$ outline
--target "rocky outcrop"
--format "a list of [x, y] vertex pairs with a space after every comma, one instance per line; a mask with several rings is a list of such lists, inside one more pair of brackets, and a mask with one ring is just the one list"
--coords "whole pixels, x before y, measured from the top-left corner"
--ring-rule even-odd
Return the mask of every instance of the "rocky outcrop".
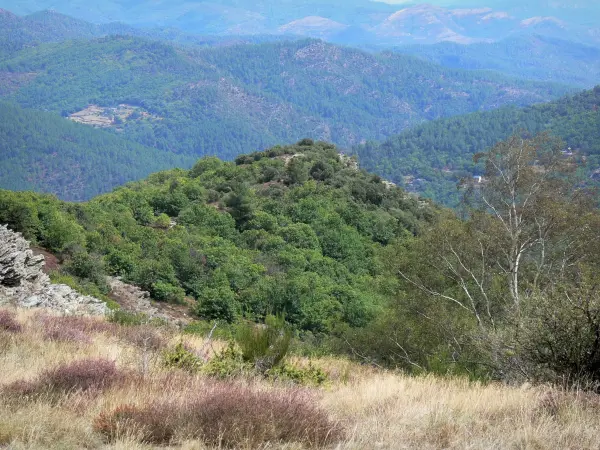
[[50, 308], [66, 314], [81, 315], [106, 315], [109, 310], [104, 302], [93, 297], [81, 295], [68, 286], [51, 284], [49, 277], [43, 273], [44, 259], [42, 255], [35, 256], [30, 248], [29, 243], [18, 233], [13, 232], [5, 226], [0, 226], [0, 305], [7, 304], [28, 308], [37, 307]]

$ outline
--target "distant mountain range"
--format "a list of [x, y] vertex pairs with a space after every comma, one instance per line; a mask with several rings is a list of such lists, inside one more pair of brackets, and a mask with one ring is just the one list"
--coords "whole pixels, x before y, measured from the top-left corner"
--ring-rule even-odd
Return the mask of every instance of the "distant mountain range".
[[539, 0], [521, 2], [489, 0], [485, 3], [472, 1], [439, 2], [448, 7], [413, 2], [389, 3], [366, 0], [305, 0], [301, 2], [294, 0], [217, 0], [209, 1], [173, 0], [158, 0], [151, 3], [139, 0], [111, 0], [100, 2], [77, 0], [0, 0], [0, 6], [21, 15], [50, 9], [95, 23], [122, 22], [131, 25], [150, 27], [174, 27], [197, 34], [226, 35], [269, 34], [290, 34], [322, 38], [343, 44], [396, 45], [414, 43], [432, 43], [448, 41], [460, 43], [491, 42], [517, 35], [535, 34], [600, 45], [600, 4], [591, 0], [577, 0], [570, 2]]
[[539, 35], [517, 36], [492, 43], [479, 43], [465, 45], [447, 42], [430, 45], [416, 45], [397, 47], [396, 51], [417, 56], [450, 68], [473, 70], [492, 70], [515, 76], [531, 79], [559, 82], [575, 86], [590, 88], [600, 83], [600, 48], [565, 40]]

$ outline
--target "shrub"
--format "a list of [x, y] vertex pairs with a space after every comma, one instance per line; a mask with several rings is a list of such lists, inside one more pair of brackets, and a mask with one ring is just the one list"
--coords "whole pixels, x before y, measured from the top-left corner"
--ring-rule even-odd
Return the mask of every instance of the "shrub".
[[41, 327], [44, 339], [61, 342], [86, 343], [90, 343], [91, 339], [85, 332], [80, 329], [72, 327], [68, 324], [62, 321], [58, 317], [46, 316], [41, 320]]
[[171, 368], [177, 368], [192, 372], [198, 371], [204, 362], [202, 359], [185, 346], [183, 342], [179, 342], [172, 350], [167, 351], [163, 354], [164, 366]]
[[225, 379], [245, 375], [249, 375], [253, 372], [254, 368], [250, 363], [244, 361], [242, 354], [232, 341], [230, 341], [228, 346], [220, 352], [215, 355], [206, 363], [202, 367], [202, 373], [216, 378]]
[[150, 320], [147, 315], [141, 313], [137, 313], [121, 310], [113, 310], [108, 317], [108, 321], [117, 324], [127, 326], [136, 326], [148, 323]]
[[208, 385], [180, 403], [172, 402], [155, 402], [145, 406], [135, 407], [125, 405], [112, 411], [101, 414], [94, 422], [94, 429], [110, 440], [116, 439], [120, 434], [138, 432], [143, 442], [159, 445], [173, 443], [175, 437], [203, 440], [206, 444], [221, 447], [243, 447], [258, 448], [270, 443], [300, 442], [313, 447], [328, 445], [343, 438], [343, 431], [339, 425], [331, 421], [325, 412], [319, 408], [308, 392], [299, 389], [259, 390], [233, 383], [216, 383]]
[[173, 285], [169, 283], [159, 281], [152, 284], [151, 289], [151, 294], [154, 299], [159, 301], [163, 301], [171, 303], [183, 303], [185, 296], [185, 292], [183, 288]]
[[36, 318], [37, 321], [41, 322], [42, 326], [50, 328], [54, 327], [65, 328], [79, 331], [83, 333], [101, 333], [114, 331], [115, 326], [103, 320], [91, 317], [77, 316], [53, 316], [41, 313]]
[[54, 368], [46, 370], [35, 379], [30, 381], [20, 380], [5, 387], [4, 392], [22, 397], [27, 396], [33, 396], [45, 393], [63, 394], [78, 391], [95, 391], [102, 390], [125, 379], [124, 374], [119, 372], [114, 362], [106, 359], [84, 359], [62, 364]]
[[244, 360], [253, 364], [260, 373], [264, 373], [282, 362], [288, 351], [291, 339], [291, 333], [285, 322], [284, 317], [267, 316], [265, 319], [265, 326], [259, 326], [249, 323], [244, 323], [239, 326], [235, 337], [238, 345], [240, 346]]
[[40, 380], [53, 390], [68, 391], [80, 390], [101, 389], [110, 386], [120, 378], [120, 374], [116, 366], [115, 362], [105, 359], [83, 359], [58, 366], [42, 373]]
[[157, 331], [149, 326], [145, 325], [141, 325], [143, 326], [127, 327], [123, 328], [120, 332], [120, 337], [125, 341], [133, 345], [142, 349], [155, 351], [163, 349], [167, 343], [166, 339]]
[[12, 333], [18, 333], [22, 331], [22, 327], [20, 323], [16, 320], [16, 316], [14, 312], [6, 310], [0, 310], [0, 329]]
[[279, 381], [296, 383], [295, 384], [319, 386], [325, 384], [328, 380], [327, 374], [321, 369], [310, 364], [305, 368], [298, 367], [287, 364], [282, 364], [267, 371], [266, 375], [271, 379]]

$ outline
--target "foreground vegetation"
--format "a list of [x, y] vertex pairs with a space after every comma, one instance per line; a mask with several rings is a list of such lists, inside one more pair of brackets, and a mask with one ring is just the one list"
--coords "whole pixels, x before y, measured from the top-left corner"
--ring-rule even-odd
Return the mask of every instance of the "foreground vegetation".
[[[460, 217], [411, 196], [371, 174], [358, 170], [354, 160], [338, 153], [333, 145], [304, 140], [295, 145], [238, 157], [233, 164], [213, 158], [201, 159], [190, 171], [176, 170], [160, 173], [84, 204], [63, 203], [53, 197], [0, 191], [0, 220], [60, 256], [63, 271], [53, 279], [73, 279], [72, 285], [106, 294], [106, 274], [118, 275], [150, 292], [154, 300], [189, 304], [197, 317], [231, 327], [246, 321], [260, 322], [278, 316], [286, 340], [295, 337], [304, 355], [340, 353], [375, 366], [399, 369], [416, 374], [462, 375], [481, 380], [497, 380], [517, 384], [525, 381], [600, 390], [599, 296], [597, 291], [600, 220], [595, 193], [579, 180], [578, 157], [561, 152], [565, 144], [544, 134], [532, 139], [516, 135], [477, 157], [484, 174], [481, 180], [467, 180], [459, 187], [464, 199]], [[268, 334], [255, 348], [273, 348], [271, 355], [253, 367], [265, 375], [281, 357]], [[184, 351], [174, 359], [188, 360]]]
[[[411, 448], [482, 448], [596, 449], [600, 422], [598, 414], [600, 405], [595, 395], [565, 392], [547, 387], [514, 387], [431, 377], [410, 377], [360, 366], [342, 359], [316, 358], [310, 362], [327, 373], [329, 382], [321, 387], [303, 387], [289, 382], [269, 381], [261, 377], [236, 376], [223, 379], [164, 366], [164, 354], [182, 341], [195, 353], [200, 354], [206, 349], [206, 338], [180, 334], [168, 328], [143, 325], [125, 326], [94, 319], [54, 317], [42, 312], [2, 310], [0, 314], [0, 365], [4, 368], [0, 391], [0, 442], [12, 448], [129, 448], [148, 449], [166, 445], [170, 448], [203, 449], [231, 447], [240, 448]], [[308, 364], [303, 358], [291, 358], [296, 367]], [[50, 325], [61, 332], [50, 335], [45, 332]], [[9, 315], [18, 328], [5, 326]], [[218, 352], [224, 344], [212, 341], [212, 347]], [[24, 389], [29, 389], [30, 394], [17, 396]]]

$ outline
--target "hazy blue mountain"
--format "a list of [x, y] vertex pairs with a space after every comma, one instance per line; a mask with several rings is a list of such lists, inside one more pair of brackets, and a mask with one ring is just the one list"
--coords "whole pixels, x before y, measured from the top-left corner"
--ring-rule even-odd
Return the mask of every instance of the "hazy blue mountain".
[[202, 1], [180, 0], [160, 0], [150, 3], [139, 0], [111, 0], [100, 2], [77, 0], [0, 0], [0, 6], [19, 14], [28, 14], [41, 10], [50, 9], [95, 23], [121, 22], [148, 27], [174, 27], [197, 34], [237, 35], [250, 34], [279, 34], [291, 32], [305, 36], [326, 38], [339, 43], [356, 44], [359, 36], [362, 44], [387, 46], [414, 43], [432, 43], [446, 41], [465, 43], [495, 41], [520, 33], [544, 35], [588, 43], [600, 44], [600, 8], [595, 2], [580, 0], [575, 2], [545, 1], [524, 2], [500, 1], [477, 2], [457, 1], [420, 4], [416, 2], [389, 3], [366, 0], [309, 0], [300, 2], [296, 0], [224, 0]]
[[492, 43], [480, 43], [469, 45], [464, 45], [446, 42], [433, 45], [406, 46], [397, 48], [399, 52], [411, 54], [448, 67], [472, 70], [485, 69], [498, 71], [515, 76], [533, 79], [559, 82], [589, 88], [600, 82], [600, 48], [554, 38], [536, 35], [515, 37]]

